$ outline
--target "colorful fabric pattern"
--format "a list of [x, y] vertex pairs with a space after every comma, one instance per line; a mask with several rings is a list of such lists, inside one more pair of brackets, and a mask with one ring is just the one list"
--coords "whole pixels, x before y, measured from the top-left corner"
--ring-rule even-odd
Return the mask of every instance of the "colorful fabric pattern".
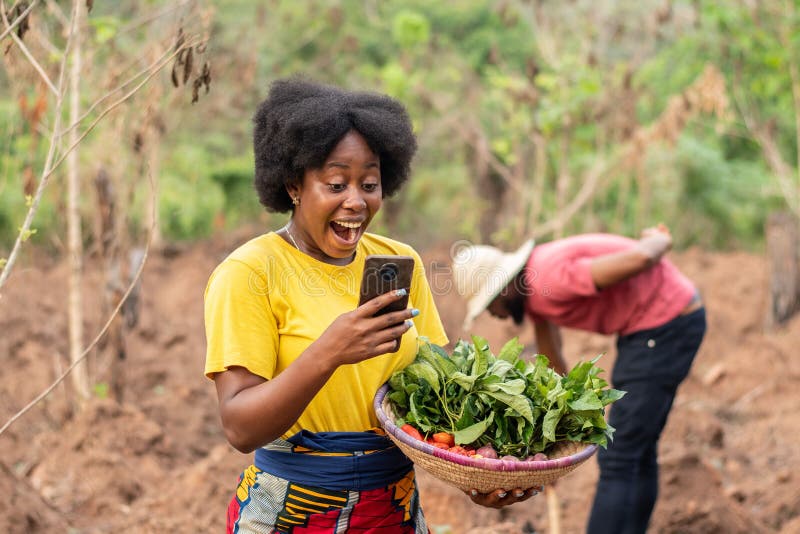
[[428, 534], [428, 530], [419, 503], [419, 497], [413, 470], [400, 480], [377, 489], [364, 491], [332, 490], [306, 485], [296, 484], [265, 472], [252, 465], [241, 474], [236, 494], [228, 506], [227, 534], [317, 534], [340, 533], [379, 534]]

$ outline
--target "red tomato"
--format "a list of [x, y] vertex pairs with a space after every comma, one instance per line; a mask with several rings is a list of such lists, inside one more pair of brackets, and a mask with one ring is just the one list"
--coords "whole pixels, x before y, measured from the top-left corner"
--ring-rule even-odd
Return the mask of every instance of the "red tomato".
[[451, 447], [455, 445], [454, 436], [446, 432], [439, 432], [432, 435], [433, 440], [440, 443], [443, 443]]
[[450, 452], [466, 456], [468, 455], [464, 448], [460, 446], [456, 445], [456, 446], [451, 447], [447, 450]]
[[409, 424], [404, 424], [401, 428], [402, 431], [409, 435], [418, 440], [424, 441], [424, 440], [420, 432], [416, 428]]

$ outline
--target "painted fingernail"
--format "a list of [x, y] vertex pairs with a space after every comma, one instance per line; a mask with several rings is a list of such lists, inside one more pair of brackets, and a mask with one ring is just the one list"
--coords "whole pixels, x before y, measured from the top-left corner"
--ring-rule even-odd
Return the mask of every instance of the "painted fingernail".
[[420, 312], [418, 309], [415, 308], [411, 310], [411, 314], [413, 318], [414, 317], [418, 316]]
[[404, 288], [400, 289], [399, 288], [396, 292], [396, 295], [401, 297], [407, 295], [407, 290]]
[[516, 491], [515, 490], [514, 495], [516, 498], [520, 498], [524, 497], [525, 493], [524, 491]]
[[478, 494], [477, 490], [474, 490], [474, 489], [470, 491], [471, 496], [475, 497], [475, 496], [479, 495]]
[[409, 319], [405, 321], [406, 326], [408, 326], [408, 328], [412, 328], [414, 326], [414, 322], [410, 319]]
[[500, 499], [506, 498], [507, 494], [506, 492], [500, 492], [502, 493], [498, 493], [497, 496]]

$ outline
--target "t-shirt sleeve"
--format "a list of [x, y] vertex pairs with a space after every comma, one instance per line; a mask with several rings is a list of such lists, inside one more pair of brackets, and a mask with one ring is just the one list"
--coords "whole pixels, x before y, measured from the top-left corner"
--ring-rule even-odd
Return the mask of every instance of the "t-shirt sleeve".
[[556, 301], [563, 301], [570, 300], [576, 297], [586, 297], [595, 296], [598, 292], [591, 275], [591, 266], [592, 258], [584, 256], [560, 258], [552, 254], [541, 261], [537, 258], [536, 267], [538, 280], [534, 281], [537, 293], [542, 297]]
[[269, 303], [265, 273], [259, 273], [241, 261], [229, 258], [222, 262], [212, 274], [206, 287], [204, 299], [204, 313], [207, 347], [205, 373], [209, 378], [233, 366], [242, 366], [252, 373], [268, 379], [272, 379], [276, 367], [278, 343], [277, 323]]
[[426, 337], [432, 343], [443, 346], [449, 342], [440, 318], [426, 275], [424, 265], [419, 255], [415, 250], [412, 254], [415, 260], [410, 291], [411, 305], [419, 309], [420, 314], [413, 319], [415, 325], [419, 335]]

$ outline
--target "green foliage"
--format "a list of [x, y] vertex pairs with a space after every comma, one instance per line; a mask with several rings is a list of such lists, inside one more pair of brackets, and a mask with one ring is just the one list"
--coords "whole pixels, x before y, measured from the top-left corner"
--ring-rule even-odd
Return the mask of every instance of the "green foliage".
[[238, 157], [221, 162], [210, 171], [210, 180], [221, 188], [224, 198], [224, 205], [222, 210], [226, 215], [226, 225], [231, 228], [256, 219], [263, 209], [259, 202], [253, 183], [254, 175], [254, 164], [251, 157]]
[[[575, 178], [563, 196], [573, 198], [587, 169], [619, 147], [623, 129], [615, 121], [628, 103], [635, 111], [626, 128], [644, 127], [660, 116], [671, 98], [686, 88], [709, 63], [719, 67], [726, 77], [732, 117], [721, 126], [707, 115], [688, 124], [676, 146], [651, 146], [644, 157], [649, 199], [630, 170], [603, 178], [592, 202], [566, 225], [567, 232], [609, 229], [635, 236], [640, 224], [664, 221], [672, 227], [676, 243], [718, 247], [756, 247], [761, 243], [766, 213], [782, 204], [774, 179], [740, 112], [773, 130], [784, 160], [797, 168], [797, 142], [789, 66], [800, 64], [800, 5], [791, 16], [771, 3], [697, 1], [673, 3], [674, 20], [661, 26], [657, 38], [641, 44], [660, 0], [548, 4], [544, 27], [524, 2], [393, 0], [366, 3], [355, 0], [303, 0], [267, 4], [227, 0], [217, 3], [208, 56], [213, 62], [212, 92], [193, 107], [169, 83], [169, 67], [151, 82], [158, 90], [121, 107], [121, 122], [107, 116], [85, 142], [82, 165], [105, 159], [139, 161], [127, 143], [107, 147], [97, 141], [111, 136], [131, 139], [146, 109], [163, 119], [159, 168], [159, 216], [167, 239], [192, 239], [208, 235], [223, 222], [228, 229], [253, 220], [274, 222], [259, 205], [252, 183], [251, 116], [272, 79], [300, 72], [324, 82], [387, 92], [407, 105], [421, 144], [411, 180], [375, 221], [371, 229], [421, 246], [475, 235], [484, 209], [498, 209], [476, 185], [474, 163], [465, 156], [472, 126], [480, 129], [496, 162], [521, 172], [524, 192], [537, 180], [542, 184], [537, 215], [529, 204], [513, 214], [532, 226], [558, 214], [557, 178], [564, 173]], [[84, 102], [89, 103], [143, 66], [142, 43], [174, 40], [177, 25], [189, 24], [176, 9], [145, 24], [133, 23], [172, 5], [163, 1], [97, 3], [90, 15]], [[30, 203], [23, 190], [23, 174], [30, 167], [38, 180], [46, 152], [43, 123], [32, 133], [16, 100], [23, 92], [31, 102], [35, 92], [3, 70], [0, 79], [0, 101], [0, 251], [11, 247]], [[61, 171], [55, 173], [34, 222], [33, 242], [56, 242], [63, 231]], [[135, 226], [144, 226], [143, 199], [148, 188], [139, 183], [129, 214]], [[495, 233], [502, 242], [519, 239], [516, 227], [505, 225]], [[84, 193], [84, 211], [92, 213], [93, 194]], [[535, 155], [531, 153], [534, 139], [545, 148]], [[52, 33], [52, 42], [60, 47], [62, 36]], [[617, 31], [597, 22], [613, 20]]]
[[94, 41], [99, 45], [103, 45], [116, 37], [122, 20], [114, 16], [93, 16], [88, 18], [88, 23], [91, 28], [93, 33]]
[[202, 149], [193, 147], [183, 147], [178, 151], [180, 159], [176, 168], [162, 174], [160, 183], [159, 200], [159, 214], [165, 236], [177, 239], [189, 239], [208, 236], [212, 233], [215, 215], [222, 212], [226, 201], [224, 188], [214, 181], [207, 172], [198, 172], [198, 163], [203, 162]]
[[159, 211], [164, 235], [174, 239], [190, 239], [209, 236], [212, 232], [214, 219], [213, 215], [220, 212], [225, 203], [224, 192], [206, 177], [198, 177], [194, 180], [169, 174], [163, 176], [159, 200]]
[[93, 392], [96, 397], [100, 399], [104, 399], [108, 398], [109, 394], [109, 384], [104, 382], [94, 383]]
[[412, 48], [418, 46], [423, 46], [428, 43], [430, 36], [430, 25], [426, 17], [422, 14], [418, 12], [407, 10], [403, 10], [396, 14], [393, 20], [392, 29], [392, 36], [401, 48]]
[[500, 456], [510, 454], [522, 458], [546, 450], [555, 442], [564, 440], [594, 443], [605, 447], [615, 431], [604, 420], [605, 407], [624, 396], [624, 392], [609, 388], [607, 382], [598, 376], [603, 371], [594, 365], [599, 357], [589, 362], [580, 362], [564, 377], [549, 367], [547, 356], [539, 355], [532, 361], [519, 359], [524, 346], [515, 338], [507, 342], [495, 356], [484, 339], [473, 334], [471, 342], [459, 340], [449, 355], [442, 347], [428, 343], [420, 344], [414, 363], [390, 376], [388, 398], [400, 409], [401, 417], [397, 422], [398, 427], [408, 423], [428, 434], [446, 432], [454, 435], [456, 444], [479, 447], [490, 443]]
[[[726, 159], [722, 148], [686, 134], [674, 149], [653, 150], [647, 164], [647, 172], [656, 191], [657, 204], [653, 206], [653, 221], [665, 221], [680, 238], [680, 245], [697, 244], [707, 248], [740, 248], [760, 240], [768, 207], [779, 207], [779, 199], [774, 195], [765, 195], [772, 179], [762, 163], [749, 161]], [[758, 197], [765, 198], [760, 204], [752, 201]]]

